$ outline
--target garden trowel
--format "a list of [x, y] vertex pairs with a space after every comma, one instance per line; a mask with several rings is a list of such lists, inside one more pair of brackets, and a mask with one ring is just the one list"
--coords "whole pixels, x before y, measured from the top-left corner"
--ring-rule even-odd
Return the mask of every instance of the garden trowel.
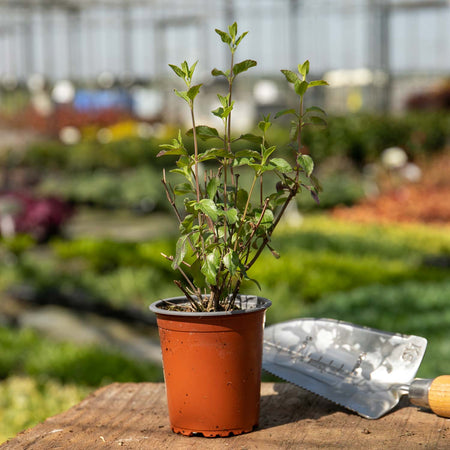
[[382, 416], [393, 408], [404, 394], [408, 395], [411, 402], [418, 406], [431, 408], [436, 414], [450, 418], [450, 376], [442, 376], [433, 380], [414, 379], [426, 349], [427, 340], [422, 337], [390, 333], [331, 319], [297, 319], [270, 326], [265, 329], [264, 336], [263, 368], [279, 377], [354, 411], [365, 418], [376, 419]]

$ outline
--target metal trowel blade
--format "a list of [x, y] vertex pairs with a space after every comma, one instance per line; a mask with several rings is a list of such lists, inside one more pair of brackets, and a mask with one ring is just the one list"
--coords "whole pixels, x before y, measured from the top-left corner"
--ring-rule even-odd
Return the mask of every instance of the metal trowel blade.
[[371, 419], [379, 418], [395, 406], [402, 395], [408, 392], [408, 387], [419, 367], [426, 349], [427, 340], [421, 337], [390, 333], [331, 319], [318, 319], [308, 318], [289, 321], [266, 327], [264, 334], [263, 369], [277, 376], [356, 412], [362, 416]]

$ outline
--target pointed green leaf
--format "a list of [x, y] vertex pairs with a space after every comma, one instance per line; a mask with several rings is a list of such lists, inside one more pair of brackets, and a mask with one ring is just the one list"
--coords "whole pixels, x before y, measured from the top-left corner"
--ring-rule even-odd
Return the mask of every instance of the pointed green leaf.
[[[274, 220], [273, 212], [269, 209], [266, 209], [263, 216], [259, 226], [266, 229], [271, 227]], [[257, 213], [255, 217], [255, 221], [256, 223], [260, 220], [261, 214], [262, 213]]]
[[238, 212], [235, 208], [231, 208], [223, 212], [223, 214], [228, 224], [232, 225], [233, 224], [237, 222], [238, 218]]
[[310, 65], [309, 60], [306, 60], [301, 66], [299, 63], [298, 68], [299, 73], [303, 76], [304, 81], [309, 72], [309, 69]]
[[219, 211], [217, 207], [217, 206], [212, 199], [201, 199], [195, 206], [195, 210], [199, 210], [209, 217], [210, 217], [213, 222], [217, 222], [219, 215]]
[[258, 128], [265, 134], [271, 126], [272, 124], [271, 122], [267, 120], [263, 120], [258, 123]]
[[201, 162], [209, 160], [216, 159], [225, 158], [232, 159], [236, 156], [232, 153], [231, 153], [224, 149], [216, 148], [211, 148], [213, 149], [209, 149], [202, 153], [198, 155], [198, 161]]
[[232, 41], [231, 40], [230, 36], [225, 32], [221, 30], [217, 29], [215, 29], [215, 32], [219, 35], [221, 39], [224, 43], [231, 44]]
[[188, 234], [192, 229], [193, 224], [194, 220], [194, 216], [192, 214], [188, 214], [180, 224], [179, 229], [180, 233], [183, 234]]
[[236, 152], [235, 156], [239, 158], [244, 158], [242, 157], [249, 158], [254, 158], [258, 160], [261, 160], [261, 156], [260, 153], [254, 150], [246, 149], [248, 150], [241, 150]]
[[[219, 134], [217, 130], [214, 128], [207, 126], [203, 125], [201, 125], [196, 127], [196, 132], [197, 136], [204, 140], [210, 139], [213, 138], [219, 138]], [[191, 129], [186, 132], [186, 135], [191, 136], [193, 135], [193, 129]]]
[[244, 211], [246, 205], [248, 200], [248, 192], [244, 189], [239, 189], [236, 196], [236, 205], [239, 210], [240, 211]]
[[285, 159], [281, 158], [273, 158], [270, 160], [270, 164], [275, 166], [275, 169], [279, 172], [284, 173], [288, 173], [292, 171], [293, 170], [290, 164]]
[[217, 96], [223, 108], [224, 108], [228, 107], [229, 99], [230, 95], [223, 96], [219, 94], [217, 94]]
[[183, 99], [189, 104], [190, 104], [191, 100], [188, 95], [187, 91], [179, 91], [175, 89], [174, 91], [177, 96]]
[[308, 155], [301, 154], [298, 158], [298, 161], [300, 165], [303, 169], [305, 173], [308, 177], [310, 176], [314, 168], [314, 163], [311, 157]]
[[233, 73], [235, 76], [257, 65], [257, 62], [253, 60], [245, 60], [243, 61], [238, 63], [233, 66]]
[[183, 183], [176, 185], [174, 188], [174, 194], [177, 195], [183, 195], [194, 192], [192, 185], [189, 183]]
[[211, 179], [208, 183], [207, 188], [206, 188], [208, 196], [210, 199], [214, 199], [215, 196], [217, 192], [218, 187], [220, 184], [220, 182], [218, 178], [211, 178]]
[[197, 60], [196, 62], [194, 62], [192, 66], [188, 69], [188, 74], [190, 76], [188, 77], [192, 79], [196, 66], [198, 62]]
[[296, 116], [297, 116], [296, 110], [294, 109], [286, 109], [281, 111], [280, 111], [276, 113], [274, 117], [277, 118], [278, 118], [284, 115], [288, 114], [292, 114]]
[[329, 85], [328, 82], [327, 82], [323, 80], [317, 80], [309, 82], [309, 84], [311, 87], [318, 86], [327, 86]]
[[237, 23], [235, 22], [230, 26], [228, 27], [229, 35], [233, 38], [235, 38], [237, 33]]
[[276, 146], [272, 146], [268, 148], [266, 148], [263, 146], [261, 146], [262, 154], [263, 158], [262, 159], [263, 164], [267, 161], [271, 154], [275, 151], [277, 147]]
[[214, 76], [224, 76], [226, 79], [230, 75], [222, 71], [215, 68], [210, 73]]
[[319, 107], [315, 106], [314, 106], [307, 108], [305, 111], [305, 113], [315, 112], [320, 113], [326, 116], [327, 115], [325, 111]]
[[178, 77], [185, 79], [186, 74], [177, 66], [172, 64], [169, 64], [169, 65]]
[[240, 262], [238, 254], [232, 250], [230, 250], [223, 258], [223, 263], [230, 273], [231, 276], [235, 275], [237, 272], [240, 266]]
[[207, 283], [211, 285], [216, 285], [216, 278], [220, 263], [220, 256], [219, 252], [216, 247], [212, 253], [208, 253], [203, 264], [202, 263], [201, 271], [205, 277]]
[[288, 82], [293, 83], [294, 83], [299, 80], [298, 75], [293, 72], [289, 70], [281, 70], [281, 71], [285, 76]]
[[198, 84], [200, 85], [191, 86], [187, 92], [187, 95], [190, 100], [194, 100], [194, 98], [198, 95], [200, 88], [202, 85], [203, 84]]
[[308, 82], [304, 81], [301, 81], [297, 80], [294, 85], [295, 91], [299, 96], [303, 96], [308, 88]]
[[245, 36], [249, 33], [247, 31], [243, 33], [242, 34], [238, 39], [237, 39], [235, 44], [236, 46], [237, 47]]
[[249, 133], [247, 133], [242, 135], [238, 138], [239, 140], [241, 139], [245, 140], [249, 142], [260, 144], [262, 143], [263, 139], [261, 136], [259, 136]]
[[186, 254], [186, 242], [188, 237], [187, 235], [183, 235], [177, 240], [176, 247], [176, 253], [171, 265], [174, 270], [180, 265], [184, 258]]

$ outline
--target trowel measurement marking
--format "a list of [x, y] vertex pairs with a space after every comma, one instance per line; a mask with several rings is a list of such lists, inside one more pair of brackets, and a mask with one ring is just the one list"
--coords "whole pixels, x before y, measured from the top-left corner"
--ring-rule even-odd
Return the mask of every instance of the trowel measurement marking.
[[295, 351], [289, 348], [278, 345], [268, 341], [264, 341], [265, 345], [275, 348], [293, 356], [292, 361], [294, 363], [299, 360], [314, 367], [322, 372], [332, 373], [332, 374], [342, 378], [345, 378], [349, 376], [357, 376], [357, 371], [366, 357], [366, 353], [361, 353], [351, 370], [344, 369], [345, 363], [338, 366], [333, 365], [334, 361], [333, 359], [328, 362], [324, 361], [322, 355], [317, 359], [312, 358], [312, 353], [305, 355], [303, 353], [308, 343], [313, 340], [309, 335], [302, 344], [300, 351]]

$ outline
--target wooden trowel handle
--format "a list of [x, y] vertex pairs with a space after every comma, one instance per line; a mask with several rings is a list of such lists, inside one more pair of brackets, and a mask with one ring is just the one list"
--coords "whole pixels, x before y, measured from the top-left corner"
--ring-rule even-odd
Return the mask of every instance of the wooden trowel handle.
[[444, 375], [433, 379], [416, 379], [411, 384], [409, 392], [410, 402], [416, 405], [430, 408], [434, 413], [440, 416], [450, 418], [450, 375]]

